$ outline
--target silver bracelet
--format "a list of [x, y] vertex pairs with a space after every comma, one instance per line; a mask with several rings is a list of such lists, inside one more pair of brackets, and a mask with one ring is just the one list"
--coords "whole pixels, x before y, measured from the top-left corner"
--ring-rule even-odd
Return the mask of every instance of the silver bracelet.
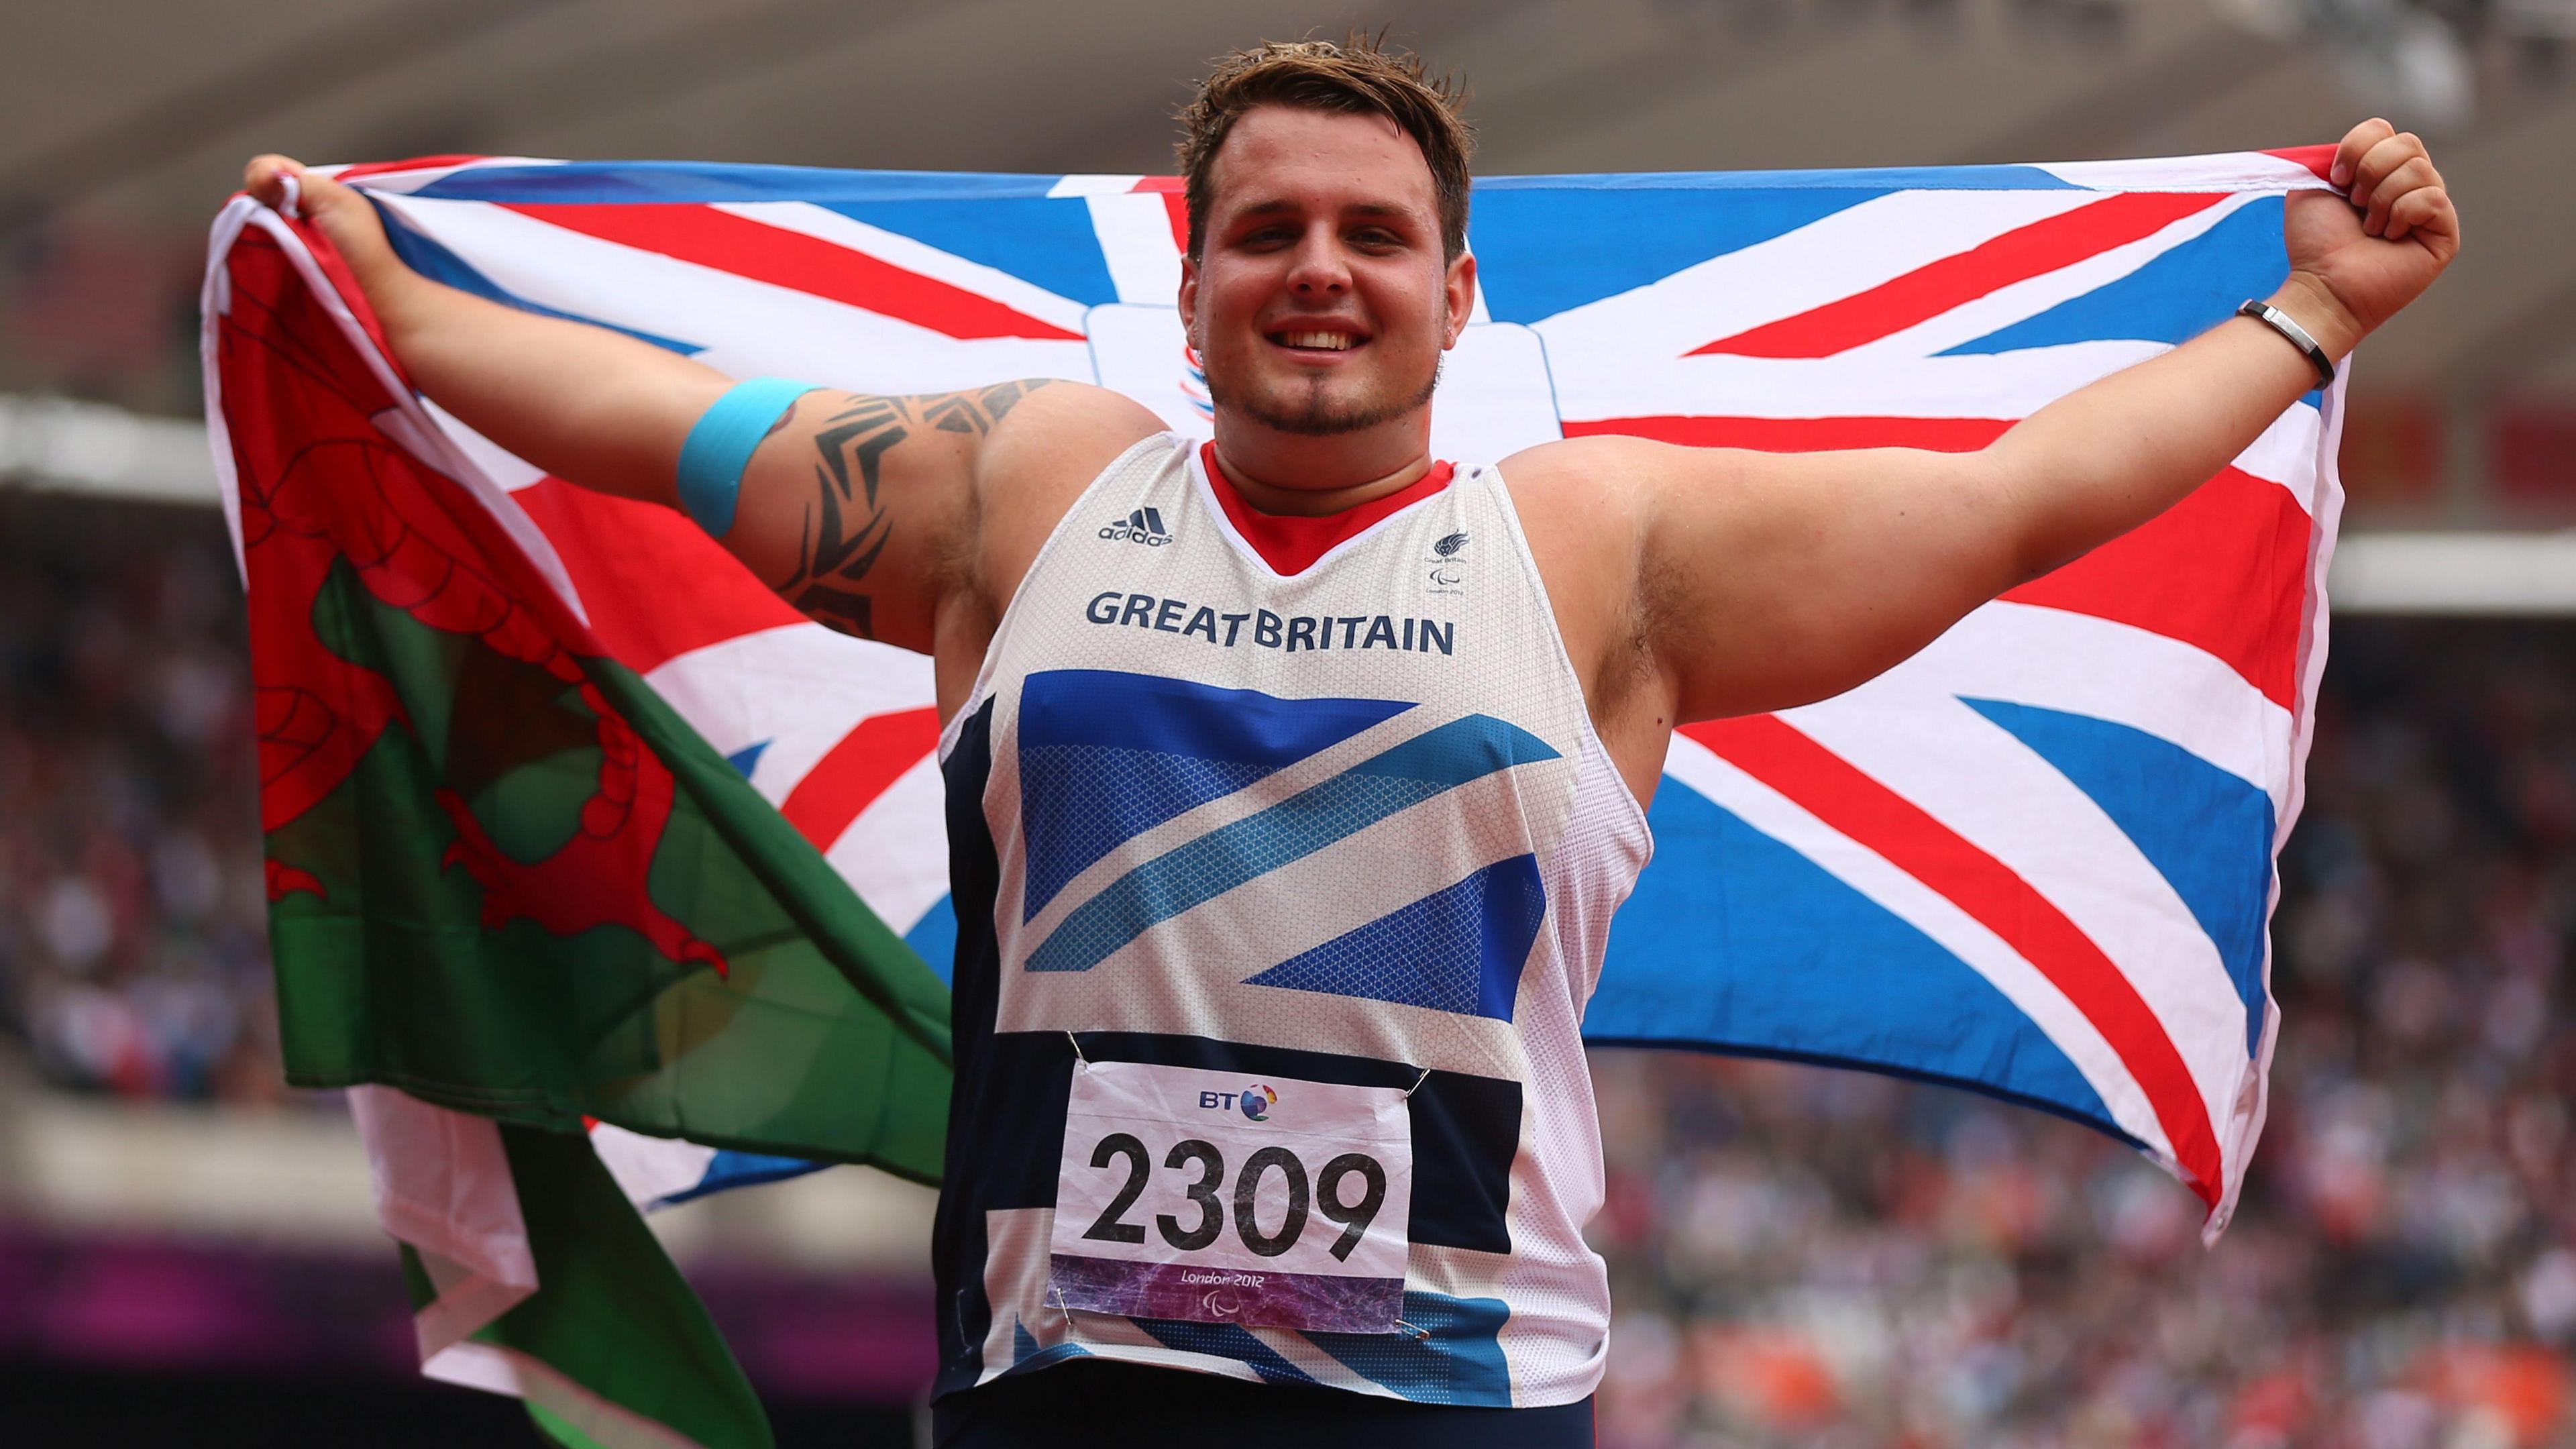
[[2262, 301], [2248, 299], [2238, 310], [2237, 315], [2255, 318], [2271, 326], [2302, 353], [2316, 370], [2321, 388], [2331, 386], [2336, 378], [2335, 366], [2315, 339], [2296, 321], [2286, 313]]

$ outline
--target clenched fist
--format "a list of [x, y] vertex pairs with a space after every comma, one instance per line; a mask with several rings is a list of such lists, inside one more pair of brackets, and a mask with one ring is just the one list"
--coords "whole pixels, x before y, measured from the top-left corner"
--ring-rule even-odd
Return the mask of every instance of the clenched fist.
[[294, 210], [324, 234], [372, 296], [378, 279], [388, 277], [387, 269], [403, 270], [392, 252], [381, 221], [372, 204], [355, 191], [287, 156], [266, 154], [254, 157], [244, 168], [243, 189], [258, 202], [285, 211], [291, 190], [296, 193]]
[[2352, 129], [2338, 146], [2328, 179], [2348, 190], [2348, 198], [2321, 191], [2294, 192], [2287, 199], [2285, 235], [2292, 274], [2289, 285], [2309, 293], [2328, 329], [2319, 335], [2333, 353], [2344, 351], [2420, 295], [2455, 257], [2460, 247], [2460, 222], [2444, 183], [2420, 139], [2376, 117]]

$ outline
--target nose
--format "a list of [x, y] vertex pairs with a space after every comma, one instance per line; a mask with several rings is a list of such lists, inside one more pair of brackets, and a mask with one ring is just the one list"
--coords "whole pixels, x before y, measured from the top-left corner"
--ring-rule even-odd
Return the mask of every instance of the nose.
[[1350, 284], [1350, 274], [1341, 250], [1339, 239], [1328, 224], [1307, 228], [1302, 236], [1294, 256], [1288, 282], [1289, 289], [1299, 297], [1322, 298], [1337, 297], [1347, 292]]

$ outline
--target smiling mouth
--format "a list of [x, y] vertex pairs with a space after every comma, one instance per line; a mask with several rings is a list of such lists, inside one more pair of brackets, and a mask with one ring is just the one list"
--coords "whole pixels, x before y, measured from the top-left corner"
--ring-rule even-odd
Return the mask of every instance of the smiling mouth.
[[1266, 334], [1274, 344], [1295, 352], [1336, 353], [1354, 349], [1363, 344], [1365, 339], [1339, 332], [1284, 330]]

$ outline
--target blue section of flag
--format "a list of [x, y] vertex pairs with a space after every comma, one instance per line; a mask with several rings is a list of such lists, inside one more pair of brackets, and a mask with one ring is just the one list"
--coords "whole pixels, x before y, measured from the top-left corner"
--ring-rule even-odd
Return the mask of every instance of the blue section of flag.
[[[508, 203], [699, 203], [793, 200], [827, 204], [897, 200], [1047, 197], [1062, 178], [1057, 175], [856, 170], [682, 161], [606, 161], [465, 167], [424, 185], [411, 195]], [[1517, 191], [1680, 191], [1819, 190], [1831, 191], [2084, 189], [2037, 167], [2010, 165], [1693, 173], [1619, 173], [1481, 178], [1474, 183], [1477, 207], [1489, 195]]]
[[1600, 984], [1585, 1014], [1585, 1036], [1599, 1042], [1698, 1046], [1887, 1070], [1984, 1089], [2060, 1113], [2125, 1138], [2098, 1093], [2054, 1041], [1985, 977], [1915, 927], [1802, 854], [1677, 781], [1668, 780], [1651, 807], [1657, 859], [1620, 915]]
[[1245, 984], [1364, 998], [1509, 1021], [1513, 1017], [1520, 978], [1547, 904], [1534, 855], [1523, 854], [1485, 867], [1463, 880], [1291, 958], [1248, 979]]
[[1030, 674], [1023, 684], [1019, 745], [1023, 832], [1029, 853], [1023, 919], [1032, 918], [1074, 877], [1122, 843], [1197, 806], [1227, 795], [1412, 707], [1404, 702], [1333, 698], [1295, 699], [1120, 671], [1062, 670]]
[[666, 1207], [730, 1189], [793, 1178], [819, 1170], [828, 1164], [786, 1157], [719, 1149], [710, 1161], [705, 1173], [694, 1187], [663, 1197], [655, 1206]]
[[1083, 198], [1017, 197], [830, 202], [828, 208], [864, 223], [917, 240], [951, 254], [992, 267], [1077, 302], [1092, 305], [1118, 302], [1118, 293]]
[[2180, 344], [2228, 318], [2245, 299], [2269, 296], [2288, 275], [2282, 232], [2284, 205], [2280, 197], [2260, 197], [2239, 207], [2199, 236], [2159, 253], [2133, 272], [2014, 324], [1953, 347], [1938, 355], [1986, 354], [2107, 339], [2131, 339]]
[[1510, 1407], [1511, 1375], [1497, 1336], [1510, 1315], [1507, 1303], [1494, 1298], [1457, 1298], [1425, 1291], [1408, 1291], [1403, 1294], [1402, 1321], [1416, 1332], [1388, 1334], [1309, 1332], [1308, 1340], [1353, 1371], [1414, 1402], [1471, 1407]]
[[764, 752], [774, 741], [764, 739], [726, 756], [726, 761], [747, 779], [751, 776]]
[[2100, 806], [2167, 880], [2214, 944], [2246, 1009], [2248, 1054], [2258, 1055], [2265, 1016], [2264, 935], [2275, 824], [2270, 797], [2257, 786], [2158, 736], [2099, 718], [1992, 700], [1969, 699], [1965, 702], [2039, 754]]
[[954, 959], [959, 932], [952, 897], [944, 895], [904, 934], [904, 940], [944, 984], [953, 986]]
[[417, 273], [461, 291], [535, 315], [576, 321], [604, 327], [681, 355], [693, 355], [704, 350], [703, 345], [673, 339], [545, 306], [505, 290], [444, 245], [425, 236], [380, 203], [375, 205], [396, 256]]
[[1490, 716], [1470, 715], [1418, 735], [1275, 806], [1209, 832], [1135, 868], [1077, 908], [1029, 955], [1024, 968], [1031, 971], [1077, 971], [1090, 969], [1151, 927], [1450, 789], [1520, 764], [1557, 758], [1556, 752], [1530, 733]]
[[410, 193], [424, 197], [506, 203], [689, 203], [795, 201], [823, 203], [1046, 196], [1061, 177], [1046, 175], [845, 170], [789, 166], [682, 162], [569, 162], [555, 165], [471, 167], [453, 172]]
[[1489, 314], [1497, 322], [1531, 322], [1660, 280], [1702, 262], [1787, 233], [1887, 193], [1887, 188], [1852, 187], [1764, 190], [1664, 186], [1570, 191], [1559, 183], [1596, 178], [1518, 178], [1522, 183], [1546, 182], [1544, 189], [1506, 181], [1480, 183], [1473, 202], [1471, 241]]

